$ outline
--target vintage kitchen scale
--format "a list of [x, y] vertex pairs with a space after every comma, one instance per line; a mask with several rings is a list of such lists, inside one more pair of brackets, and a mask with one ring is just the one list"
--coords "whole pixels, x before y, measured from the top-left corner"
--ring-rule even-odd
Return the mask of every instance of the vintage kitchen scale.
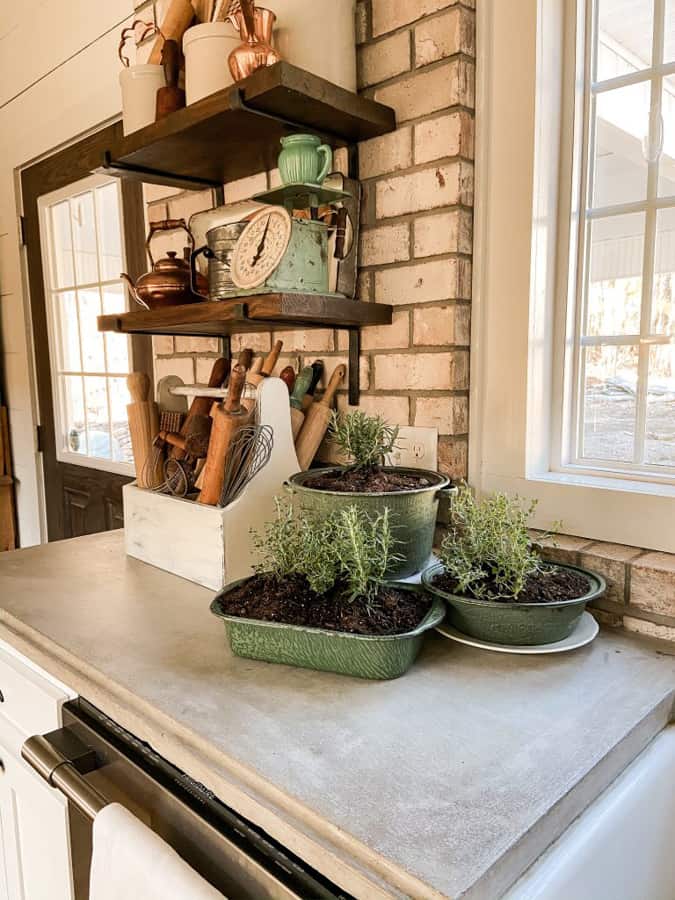
[[[234, 204], [194, 215], [189, 226], [195, 232], [207, 222], [206, 243], [192, 254], [193, 284], [198, 278], [196, 262], [201, 254], [208, 260], [208, 300], [218, 300], [263, 293], [284, 292], [354, 295], [356, 264], [356, 233], [358, 226], [359, 183], [338, 177], [340, 187], [301, 184], [287, 185], [256, 195], [242, 220], [242, 204]], [[340, 290], [340, 268], [343, 285], [348, 291]], [[353, 279], [347, 272], [353, 268]]]

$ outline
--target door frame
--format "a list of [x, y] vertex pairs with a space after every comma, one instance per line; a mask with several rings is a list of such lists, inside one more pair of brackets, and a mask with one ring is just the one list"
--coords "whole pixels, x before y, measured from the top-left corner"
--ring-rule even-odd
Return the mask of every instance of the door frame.
[[[39, 443], [42, 459], [46, 522], [48, 540], [56, 540], [64, 534], [64, 524], [59, 465], [75, 477], [80, 473], [83, 480], [93, 477], [91, 469], [57, 461], [50, 356], [37, 351], [40, 346], [48, 346], [48, 328], [38, 201], [41, 196], [63, 188], [87, 177], [99, 166], [104, 153], [112, 144], [119, 131], [119, 122], [105, 127], [20, 171], [28, 282], [38, 402]], [[142, 183], [125, 179], [122, 183], [123, 230], [127, 270], [134, 280], [146, 271], [145, 238], [145, 220]], [[132, 363], [134, 370], [146, 372], [152, 378], [153, 361], [151, 337], [135, 335], [132, 341]], [[131, 479], [107, 473], [112, 478], [120, 478], [120, 484], [128, 483]]]

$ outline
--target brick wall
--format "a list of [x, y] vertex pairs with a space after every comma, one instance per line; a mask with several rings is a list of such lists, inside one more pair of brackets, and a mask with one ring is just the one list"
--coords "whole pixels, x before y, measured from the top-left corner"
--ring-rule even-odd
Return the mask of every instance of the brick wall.
[[[361, 92], [393, 107], [397, 115], [397, 132], [360, 144], [360, 175], [364, 190], [359, 287], [359, 299], [395, 305], [393, 325], [365, 328], [362, 335], [361, 381], [363, 410], [382, 413], [390, 422], [439, 428], [439, 467], [457, 478], [467, 474], [469, 352], [473, 185], [474, 17], [471, 0], [359, 0], [357, 10], [359, 84]], [[157, 377], [173, 372], [188, 380], [205, 381], [219, 346], [217, 339], [154, 338]], [[327, 329], [280, 334], [285, 350], [279, 366], [324, 360], [329, 374], [338, 362], [346, 362], [347, 334]], [[210, 192], [184, 193], [153, 187], [146, 193], [150, 218], [185, 216], [213, 205]], [[243, 199], [278, 182], [274, 171], [225, 186], [226, 201]], [[233, 338], [233, 352], [250, 345], [259, 353], [268, 350], [275, 335], [259, 334]], [[181, 238], [158, 238], [158, 250], [182, 246]], [[347, 403], [344, 392], [338, 399], [342, 407]], [[344, 158], [338, 153], [338, 166], [344, 167]]]

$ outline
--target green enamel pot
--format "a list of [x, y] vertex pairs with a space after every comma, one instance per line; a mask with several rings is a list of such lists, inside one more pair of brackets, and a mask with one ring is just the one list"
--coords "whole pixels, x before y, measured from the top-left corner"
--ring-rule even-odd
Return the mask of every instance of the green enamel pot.
[[[445, 617], [445, 606], [439, 598], [435, 598], [428, 613], [415, 629], [402, 634], [386, 636], [360, 635], [309, 627], [229, 616], [224, 610], [221, 600], [229, 592], [250, 579], [243, 579], [228, 586], [212, 601], [211, 612], [223, 620], [226, 633], [232, 652], [240, 657], [375, 680], [393, 679], [405, 674], [418, 655], [426, 632], [436, 627]], [[398, 589], [412, 592], [421, 590], [420, 586], [405, 584], [395, 584]]]
[[589, 590], [581, 597], [564, 601], [541, 603], [528, 603], [485, 601], [449, 593], [436, 587], [432, 581], [445, 570], [442, 565], [434, 565], [423, 572], [422, 582], [426, 590], [437, 598], [441, 598], [448, 604], [448, 620], [456, 629], [469, 636], [488, 642], [507, 645], [531, 646], [555, 643], [568, 637], [577, 625], [588, 603], [603, 594], [606, 588], [606, 582], [599, 574], [579, 567], [568, 565], [558, 565], [557, 567], [582, 574], [589, 581]]
[[422, 570], [428, 562], [431, 556], [439, 502], [442, 495], [451, 498], [458, 492], [446, 476], [433, 471], [399, 467], [383, 467], [382, 471], [405, 475], [424, 476], [430, 484], [412, 490], [374, 493], [343, 492], [319, 490], [311, 485], [315, 479], [326, 474], [337, 475], [345, 471], [344, 466], [330, 468], [314, 469], [293, 475], [286, 484], [291, 493], [296, 495], [301, 508], [323, 517], [351, 505], [356, 505], [372, 516], [383, 513], [385, 508], [389, 509], [393, 535], [398, 543], [393, 550], [401, 559], [388, 570], [387, 576], [391, 579], [405, 578]]

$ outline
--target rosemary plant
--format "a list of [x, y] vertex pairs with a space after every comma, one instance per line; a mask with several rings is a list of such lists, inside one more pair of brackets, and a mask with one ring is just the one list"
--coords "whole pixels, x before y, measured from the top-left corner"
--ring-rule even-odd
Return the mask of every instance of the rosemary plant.
[[386, 456], [395, 449], [400, 427], [390, 425], [380, 416], [369, 416], [359, 410], [341, 415], [334, 411], [330, 427], [330, 437], [345, 456], [352, 460], [351, 469], [373, 469], [383, 465]]
[[344, 595], [349, 603], [362, 598], [369, 607], [373, 606], [384, 581], [387, 569], [400, 558], [393, 552], [396, 541], [393, 536], [388, 508], [372, 517], [358, 505], [349, 505], [331, 517], [334, 550], [338, 560]]

